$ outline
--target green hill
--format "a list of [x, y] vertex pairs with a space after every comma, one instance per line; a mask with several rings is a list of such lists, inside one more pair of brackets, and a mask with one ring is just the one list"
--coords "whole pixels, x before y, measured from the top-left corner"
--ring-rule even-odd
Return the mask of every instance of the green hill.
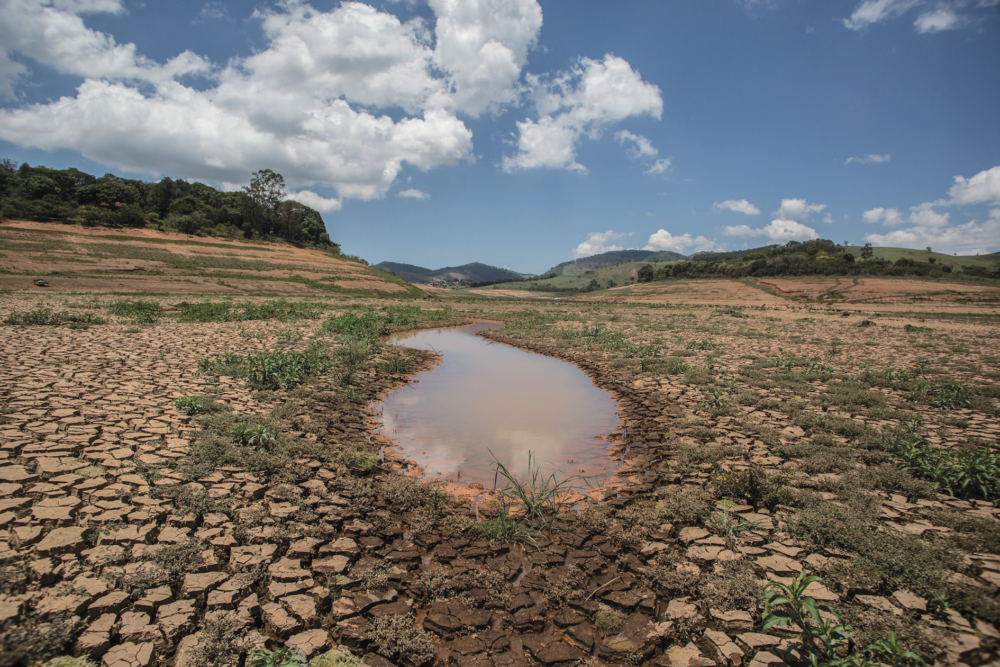
[[440, 281], [453, 282], [485, 282], [501, 280], [517, 281], [523, 279], [525, 275], [506, 269], [475, 262], [455, 267], [449, 267], [433, 270], [413, 265], [391, 262], [381, 262], [376, 267], [394, 273], [408, 282], [428, 284]]
[[593, 270], [625, 263], [634, 263], [638, 262], [647, 263], [666, 262], [687, 259], [683, 254], [667, 251], [634, 250], [611, 251], [558, 264], [543, 275], [566, 276], [580, 275]]

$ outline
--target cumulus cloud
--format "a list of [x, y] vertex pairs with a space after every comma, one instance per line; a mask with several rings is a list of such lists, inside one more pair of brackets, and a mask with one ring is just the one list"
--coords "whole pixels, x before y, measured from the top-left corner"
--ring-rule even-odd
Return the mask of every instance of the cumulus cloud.
[[434, 62], [443, 70], [451, 73], [452, 101], [456, 108], [473, 115], [496, 109], [501, 105], [516, 101], [517, 84], [531, 48], [535, 45], [542, 23], [542, 9], [535, 0], [431, 0], [430, 4], [437, 17], [435, 32], [437, 43], [434, 54]]
[[949, 8], [945, 7], [921, 14], [914, 22], [914, 26], [918, 33], [922, 34], [933, 33], [956, 28], [961, 24], [961, 20], [959, 16]]
[[286, 194], [285, 200], [293, 200], [298, 202], [323, 213], [338, 211], [342, 208], [342, 199], [325, 198], [310, 190], [303, 190], [298, 192], [290, 192]]
[[951, 203], [959, 205], [987, 203], [1000, 203], [1000, 166], [996, 166], [990, 169], [982, 171], [968, 179], [961, 176], [954, 176], [954, 183], [949, 192]]
[[905, 219], [898, 209], [894, 208], [888, 208], [878, 207], [864, 212], [862, 217], [865, 222], [875, 224], [882, 223], [888, 226], [896, 226], [904, 223]]
[[[992, 252], [1000, 249], [1000, 208], [995, 207], [1000, 204], [1000, 165], [990, 169], [981, 171], [970, 178], [955, 176], [949, 194], [949, 198], [920, 204], [910, 208], [910, 215], [904, 219], [897, 209], [874, 208], [863, 213], [863, 220], [872, 223], [882, 223], [888, 226], [898, 226], [907, 223], [913, 226], [883, 234], [874, 233], [866, 235], [866, 240], [876, 245], [888, 246], [923, 247], [930, 245], [945, 252], [956, 252], [965, 254]], [[988, 219], [981, 223], [975, 220], [962, 224], [952, 225], [949, 212], [941, 213], [934, 208], [949, 206], [983, 205], [993, 206], [988, 213]]]
[[[409, 21], [359, 2], [343, 2], [326, 13], [298, 0], [255, 12], [267, 42], [251, 56], [233, 59], [221, 67], [187, 51], [161, 64], [145, 57], [134, 44], [118, 44], [112, 36], [86, 27], [86, 13], [123, 13], [122, 0], [6, 0], [0, 4], [0, 95], [11, 97], [29, 72], [22, 58], [83, 79], [75, 94], [47, 103], [0, 111], [0, 138], [18, 145], [46, 150], [70, 149], [108, 166], [150, 175], [178, 173], [203, 180], [238, 184], [262, 166], [281, 172], [291, 186], [306, 191], [315, 184], [335, 188], [338, 202], [344, 198], [370, 199], [384, 196], [406, 164], [422, 170], [473, 159], [472, 134], [457, 114], [478, 115], [521, 100], [520, 74], [541, 27], [541, 9], [535, 0], [431, 0], [433, 26], [420, 17]], [[587, 106], [582, 101], [569, 105], [579, 111]], [[573, 131], [593, 129], [584, 122]]]
[[921, 0], [864, 0], [855, 9], [848, 19], [843, 20], [844, 25], [851, 30], [860, 30], [866, 28], [875, 23], [899, 16], [920, 4]]
[[396, 196], [399, 197], [419, 199], [422, 200], [430, 198], [430, 195], [418, 189], [411, 189], [413, 188], [399, 191]]
[[891, 160], [891, 155], [887, 154], [883, 155], [873, 154], [869, 154], [863, 157], [849, 157], [845, 162], [845, 164], [857, 163], [862, 164], [878, 164], [888, 162]]
[[701, 235], [694, 237], [689, 233], [681, 235], [674, 235], [665, 229], [661, 229], [651, 235], [643, 249], [653, 251], [670, 251], [682, 254], [687, 254], [687, 250], [691, 249], [696, 252], [707, 251], [719, 251], [723, 248], [713, 240]]
[[802, 222], [806, 222], [811, 218], [812, 214], [821, 212], [826, 208], [826, 204], [810, 204], [804, 199], [782, 199], [780, 208], [774, 214], [775, 218], [782, 220], [790, 220]]
[[753, 205], [745, 198], [740, 200], [727, 200], [720, 202], [715, 202], [712, 207], [715, 210], [729, 210], [742, 213], [749, 215], [759, 215], [760, 211], [757, 207]]
[[101, 13], [121, 14], [126, 10], [120, 0], [93, 0], [42, 2], [30, 0], [7, 0], [0, 4], [0, 69], [0, 91], [10, 97], [14, 97], [14, 87], [28, 69], [21, 64], [10, 65], [10, 54], [17, 53], [52, 69], [61, 74], [86, 77], [161, 83], [186, 74], [205, 74], [211, 69], [208, 62], [190, 51], [185, 51], [161, 65], [139, 54], [134, 44], [118, 44], [112, 36], [86, 27], [80, 14]]
[[611, 251], [616, 251], [623, 250], [623, 247], [614, 243], [614, 242], [631, 235], [626, 233], [621, 233], [610, 230], [604, 232], [598, 232], [590, 233], [585, 241], [581, 242], [577, 247], [572, 250], [573, 258], [580, 258]]
[[932, 210], [928, 204], [911, 207], [912, 212], [909, 217], [908, 221], [918, 226], [925, 227], [941, 227], [949, 225], [950, 214], [946, 213], [942, 214]]
[[586, 171], [585, 167], [576, 161], [576, 144], [582, 135], [597, 137], [606, 127], [627, 118], [646, 115], [661, 118], [662, 101], [658, 87], [643, 81], [641, 75], [625, 60], [609, 53], [601, 60], [582, 58], [568, 71], [549, 78], [529, 75], [528, 82], [538, 119], [527, 119], [517, 122], [517, 152], [503, 158], [504, 171], [544, 167]]
[[920, 248], [930, 246], [939, 252], [965, 254], [987, 253], [996, 251], [1000, 244], [1000, 210], [991, 212], [991, 218], [981, 223], [975, 220], [962, 224], [951, 226], [916, 226], [909, 229], [895, 230], [886, 234], [866, 234], [865, 240], [877, 246]]
[[763, 228], [752, 228], [746, 225], [724, 227], [724, 234], [746, 238], [755, 237], [764, 237], [772, 243], [783, 243], [791, 240], [802, 241], [820, 238], [818, 233], [813, 229], [794, 220], [776, 219]]

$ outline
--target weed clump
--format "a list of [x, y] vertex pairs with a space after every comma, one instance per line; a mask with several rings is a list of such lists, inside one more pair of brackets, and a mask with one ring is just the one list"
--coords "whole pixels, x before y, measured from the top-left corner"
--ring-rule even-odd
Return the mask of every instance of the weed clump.
[[376, 651], [381, 655], [391, 660], [404, 661], [414, 666], [422, 665], [427, 662], [434, 656], [435, 644], [431, 636], [423, 630], [415, 627], [413, 615], [405, 616], [386, 616], [374, 619], [369, 636]]
[[215, 667], [239, 667], [242, 655], [248, 648], [247, 631], [235, 612], [218, 612], [208, 615], [198, 641], [191, 653], [191, 665], [211, 665]]
[[342, 448], [337, 457], [339, 463], [349, 468], [364, 472], [368, 472], [378, 466], [381, 460], [378, 454], [359, 445], [349, 445]]
[[312, 346], [304, 352], [286, 352], [278, 351], [254, 355], [242, 356], [231, 352], [216, 358], [204, 358], [199, 361], [199, 369], [203, 374], [218, 375], [230, 375], [244, 378], [249, 387], [261, 390], [287, 389], [302, 382], [306, 376], [317, 374], [326, 371], [333, 363], [331, 357], [319, 346]]
[[120, 317], [128, 317], [132, 318], [131, 324], [153, 324], [159, 322], [162, 315], [162, 308], [158, 302], [152, 301], [122, 299], [114, 302], [108, 307], [109, 312]]
[[624, 619], [622, 613], [605, 606], [596, 613], [595, 623], [596, 627], [605, 635], [612, 635], [620, 632]]
[[701, 519], [712, 507], [713, 501], [712, 495], [700, 487], [680, 486], [666, 486], [657, 490], [656, 495], [660, 498], [656, 506], [664, 520], [690, 525], [696, 525]]
[[181, 304], [179, 320], [185, 322], [238, 322], [256, 320], [275, 320], [286, 321], [300, 319], [316, 319], [324, 309], [321, 304], [279, 301], [233, 304], [222, 302], [213, 302]]
[[189, 415], [206, 414], [232, 410], [227, 404], [215, 400], [210, 397], [202, 395], [193, 395], [175, 399], [174, 404], [177, 409]]
[[755, 465], [740, 471], [725, 470], [717, 469], [712, 477], [712, 483], [718, 496], [758, 507], [772, 508], [781, 503], [786, 495], [784, 482], [780, 475], [766, 471], [764, 468]]

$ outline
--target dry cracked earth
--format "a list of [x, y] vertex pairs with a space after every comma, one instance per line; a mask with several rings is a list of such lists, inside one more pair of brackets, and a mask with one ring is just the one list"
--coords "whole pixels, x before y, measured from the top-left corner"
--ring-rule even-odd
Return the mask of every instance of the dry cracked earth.
[[[1000, 582], [1000, 511], [991, 502], [947, 496], [898, 469], [885, 453], [862, 446], [867, 437], [916, 423], [934, 447], [961, 448], [998, 442], [997, 321], [990, 319], [928, 321], [876, 318], [788, 304], [732, 315], [711, 307], [606, 306], [457, 300], [448, 304], [454, 320], [494, 319], [508, 323], [489, 338], [574, 362], [618, 399], [623, 421], [624, 465], [616, 473], [630, 483], [601, 502], [560, 510], [545, 530], [508, 542], [487, 539], [477, 526], [477, 510], [404, 477], [408, 462], [388, 457], [372, 471], [359, 470], [344, 453], [371, 450], [372, 409], [358, 396], [381, 396], [413, 377], [389, 373], [381, 360], [415, 353], [386, 349], [346, 384], [335, 368], [291, 390], [254, 392], [237, 378], [199, 374], [201, 358], [274, 349], [290, 326], [305, 335], [287, 348], [302, 349], [318, 333], [318, 321], [131, 325], [125, 318], [86, 328], [0, 325], [0, 616], [3, 665], [34, 665], [61, 655], [85, 656], [108, 667], [241, 665], [253, 649], [287, 647], [310, 659], [334, 649], [347, 666], [350, 653], [373, 667], [426, 664], [489, 667], [586, 664], [679, 666], [781, 666], [796, 627], [760, 632], [762, 587], [769, 581], [789, 583], [804, 568], [825, 578], [807, 593], [841, 611], [862, 645], [895, 631], [908, 648], [941, 665], [996, 663], [1000, 643], [996, 595]], [[196, 465], [219, 437], [218, 415], [189, 415], [173, 401], [198, 394], [229, 407], [219, 415], [279, 426], [285, 458], [242, 465]], [[904, 400], [893, 382], [857, 384], [864, 364], [876, 371], [914, 368], [982, 389], [968, 407], [948, 410]], [[82, 302], [83, 296], [0, 295], [0, 317], [44, 305], [60, 309]], [[746, 493], [726, 481], [754, 471], [761, 487]], [[760, 360], [792, 358], [822, 360], [786, 369]], [[737, 517], [738, 531], [719, 530], [718, 517]], [[495, 498], [481, 497], [478, 517], [489, 517]], [[656, 351], [638, 357], [620, 342]], [[433, 361], [417, 355], [413, 374]], [[906, 333], [908, 322], [932, 329]], [[330, 315], [346, 303], [329, 301]]]

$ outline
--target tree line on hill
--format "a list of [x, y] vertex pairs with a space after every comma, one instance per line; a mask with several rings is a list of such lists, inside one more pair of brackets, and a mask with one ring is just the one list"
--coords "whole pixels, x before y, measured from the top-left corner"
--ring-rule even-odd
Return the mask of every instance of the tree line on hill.
[[[654, 271], [651, 265], [642, 266], [638, 273], [638, 282], [649, 282], [653, 280], [722, 277], [728, 278], [827, 275], [859, 275], [940, 277], [953, 272], [953, 268], [931, 257], [926, 263], [903, 257], [893, 262], [875, 257], [870, 244], [862, 248], [858, 259], [844, 247], [825, 238], [803, 242], [791, 241], [782, 246], [769, 246], [749, 252], [717, 253], [701, 253], [688, 260], [679, 261]], [[981, 267], [965, 266], [962, 273], [979, 277], [1000, 278], [1000, 268], [992, 270]]]
[[121, 178], [109, 173], [97, 177], [74, 168], [58, 170], [42, 166], [30, 166], [5, 158], [0, 160], [0, 218], [45, 221], [60, 220], [78, 222], [89, 226], [146, 227], [202, 236], [208, 235], [235, 238], [279, 238], [294, 243], [339, 251], [339, 246], [331, 241], [319, 212], [298, 202], [284, 199], [285, 182], [282, 176], [268, 169], [255, 172], [249, 185], [236, 192], [223, 192], [205, 184], [166, 177], [157, 182]]

